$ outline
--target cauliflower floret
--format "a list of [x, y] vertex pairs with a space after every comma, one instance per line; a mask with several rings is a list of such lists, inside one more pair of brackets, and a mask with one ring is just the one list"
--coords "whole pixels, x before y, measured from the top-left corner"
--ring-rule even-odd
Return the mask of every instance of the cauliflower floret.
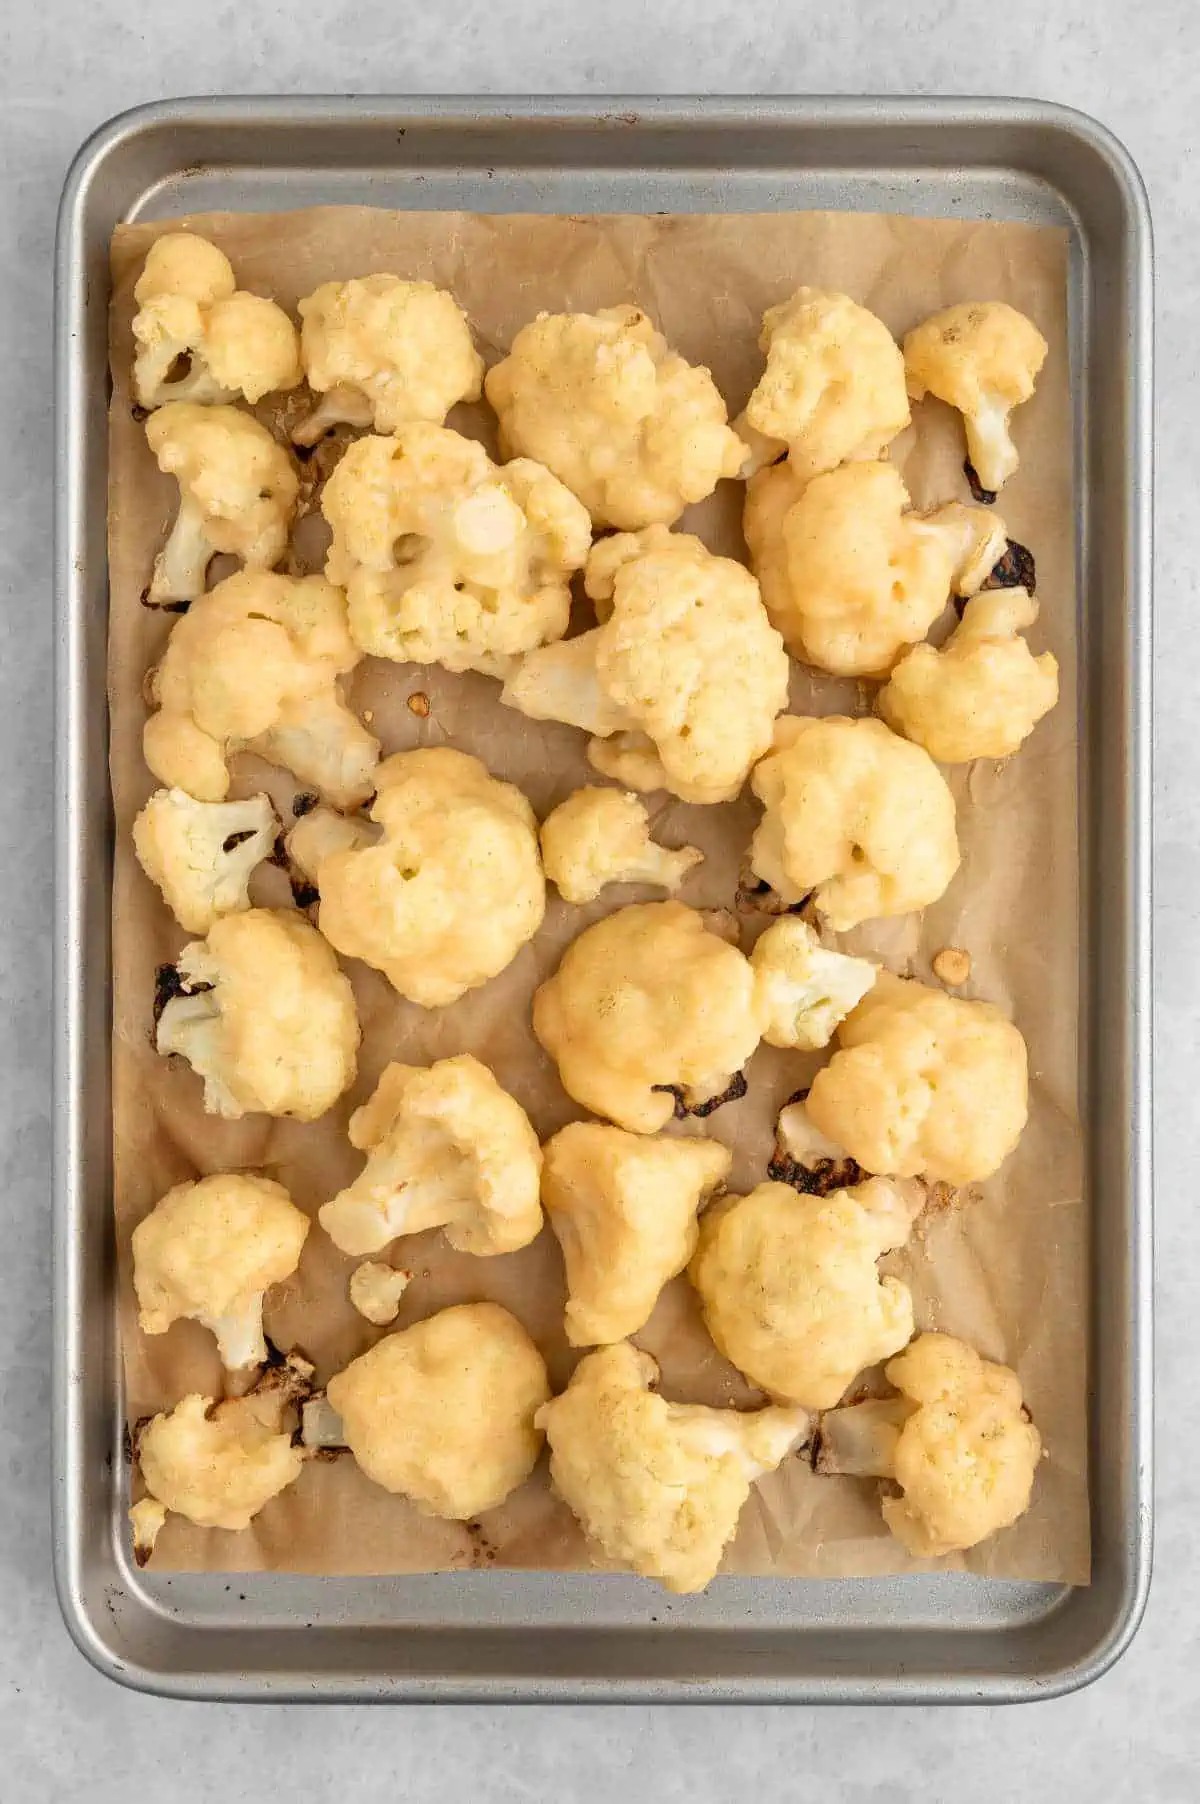
[[1017, 1521], [1028, 1507], [1042, 1450], [1041, 1438], [1024, 1407], [1019, 1378], [1009, 1367], [983, 1360], [971, 1347], [945, 1334], [924, 1333], [886, 1367], [886, 1377], [901, 1395], [833, 1410], [822, 1418], [815, 1462], [818, 1472], [887, 1479], [899, 1486], [902, 1496], [884, 1496], [881, 1512], [892, 1533], [916, 1558], [931, 1559], [972, 1547]]
[[555, 974], [534, 993], [532, 1020], [536, 1037], [557, 1063], [563, 1088], [582, 1106], [635, 1133], [655, 1134], [670, 1120], [679, 1101], [695, 1110], [724, 1097], [761, 1038], [761, 1019], [752, 966], [738, 949], [708, 930], [701, 915], [681, 903], [669, 901], [628, 906], [587, 928], [568, 948]]
[[752, 870], [789, 905], [810, 897], [833, 931], [843, 932], [870, 918], [895, 915], [924, 908], [944, 894], [960, 863], [952, 792], [928, 754], [893, 733], [877, 720], [835, 717], [784, 717], [776, 726], [774, 751], [755, 768], [751, 785], [766, 810], [749, 848]]
[[484, 364], [474, 347], [467, 318], [450, 293], [424, 280], [411, 281], [382, 273], [343, 282], [326, 282], [298, 304], [302, 322], [300, 353], [309, 387], [322, 397], [316, 409], [292, 434], [294, 442], [310, 446], [339, 422], [388, 434], [415, 420], [440, 425], [456, 403], [480, 399]]
[[[169, 402], [228, 403], [240, 395], [253, 404], [266, 393], [294, 388], [301, 378], [296, 329], [286, 312], [271, 300], [237, 289], [231, 263], [217, 247], [189, 232], [166, 233], [152, 245], [133, 293], [139, 306], [131, 327], [137, 347], [133, 369], [134, 394], [141, 407], [155, 408]], [[181, 359], [185, 368], [177, 377], [171, 374]]]
[[[753, 764], [770, 746], [773, 720], [787, 704], [789, 664], [781, 639], [768, 622], [754, 578], [739, 563], [712, 555], [699, 539], [658, 527], [601, 540], [588, 558], [585, 582], [603, 624], [579, 637], [529, 655], [503, 689], [502, 700], [534, 719], [560, 719], [595, 735], [588, 757], [602, 773], [639, 790], [665, 788], [689, 803], [718, 803], [735, 798]], [[620, 735], [612, 747], [600, 742], [614, 734]]]
[[333, 535], [325, 573], [347, 587], [350, 629], [362, 650], [394, 661], [438, 664], [455, 673], [474, 669], [499, 678], [510, 674], [521, 654], [563, 637], [570, 613], [570, 576], [584, 565], [592, 537], [587, 512], [565, 486], [541, 466], [525, 459], [497, 467], [479, 444], [441, 426], [417, 423], [399, 428], [394, 438], [364, 437], [348, 448], [325, 486], [321, 505]]
[[144, 754], [151, 769], [161, 781], [206, 802], [223, 801], [230, 785], [228, 758], [245, 749], [287, 768], [341, 806], [354, 807], [372, 792], [379, 751], [378, 743], [341, 699], [338, 679], [360, 662], [361, 654], [348, 634], [344, 595], [321, 576], [294, 578], [256, 570], [233, 574], [195, 602], [173, 628], [163, 659], [150, 679], [155, 708], [144, 730]]
[[1013, 307], [999, 301], [956, 304], [931, 316], [905, 336], [904, 357], [909, 395], [918, 400], [929, 392], [959, 411], [964, 417], [969, 462], [982, 489], [994, 495], [1017, 470], [1019, 458], [1010, 434], [1010, 412], [1033, 395], [1035, 383], [1048, 351], [1047, 343], [1033, 323]]
[[165, 1505], [146, 1495], [128, 1510], [127, 1514], [132, 1530], [133, 1550], [136, 1564], [140, 1567], [145, 1566], [151, 1558], [159, 1535], [165, 1525], [168, 1512]]
[[922, 514], [907, 510], [909, 497], [899, 473], [887, 463], [858, 461], [803, 482], [787, 461], [757, 475], [748, 485], [743, 527], [768, 614], [793, 654], [818, 668], [846, 676], [883, 676], [910, 646], [923, 638], [945, 607], [952, 589], [959, 595], [974, 593], [1003, 555], [1007, 544], [1005, 524], [988, 509], [954, 502]]
[[761, 447], [759, 457], [786, 447], [793, 472], [801, 482], [851, 459], [876, 458], [910, 421], [903, 356], [883, 322], [845, 295], [801, 286], [789, 300], [766, 310], [759, 344], [768, 358], [765, 370], [746, 407], [744, 420], [768, 445]]
[[290, 1277], [297, 1267], [310, 1224], [283, 1186], [268, 1179], [226, 1172], [172, 1188], [137, 1226], [132, 1236], [133, 1282], [139, 1305], [139, 1327], [149, 1336], [164, 1333], [179, 1318], [193, 1318], [215, 1334], [223, 1364], [231, 1371], [266, 1361], [267, 1349], [261, 1322], [264, 1291]]
[[349, 1142], [369, 1156], [360, 1177], [319, 1210], [321, 1224], [342, 1251], [355, 1256], [377, 1252], [396, 1237], [442, 1227], [451, 1246], [479, 1256], [511, 1252], [535, 1239], [543, 1224], [539, 1193], [542, 1159], [537, 1138], [522, 1108], [498, 1083], [490, 1070], [469, 1054], [439, 1060], [425, 1069], [392, 1062], [385, 1070], [371, 1099], [350, 1118]]
[[486, 396], [498, 414], [504, 454], [533, 457], [553, 471], [587, 507], [595, 525], [634, 531], [654, 523], [671, 524], [687, 506], [711, 494], [720, 478], [738, 475], [748, 450], [727, 424], [727, 410], [708, 369], [686, 364], [638, 307], [624, 304], [592, 314], [542, 314], [516, 334], [509, 356], [488, 371]]
[[145, 425], [146, 438], [162, 472], [175, 476], [180, 488], [176, 519], [164, 547], [156, 556], [146, 598], [148, 605], [161, 606], [193, 601], [204, 592], [208, 564], [217, 552], [237, 556], [247, 568], [270, 570], [284, 555], [298, 491], [298, 479], [287, 453], [254, 417], [232, 406], [169, 402], [150, 416]]
[[134, 848], [142, 868], [162, 894], [177, 921], [188, 933], [205, 934], [219, 916], [245, 911], [249, 907], [248, 882], [255, 867], [272, 854], [279, 823], [269, 798], [263, 793], [242, 801], [215, 803], [197, 801], [178, 788], [156, 790], [139, 813], [133, 825]]
[[991, 1004], [956, 997], [882, 971], [874, 986], [839, 1029], [840, 1048], [814, 1078], [806, 1104], [812, 1122], [870, 1172], [905, 1177], [922, 1175], [957, 1186], [990, 1177], [1015, 1148], [1027, 1119], [1027, 1053], [1020, 1031]]
[[177, 960], [177, 991], [166, 1003], [158, 1022], [156, 1044], [161, 1055], [181, 1054], [204, 1081], [205, 1110], [233, 1120], [253, 1111], [311, 1121], [325, 1113], [354, 1080], [360, 1032], [352, 989], [323, 937], [295, 912], [256, 909], [217, 920], [205, 939], [187, 944]]
[[412, 1273], [397, 1269], [383, 1262], [363, 1261], [351, 1273], [348, 1285], [349, 1298], [353, 1307], [367, 1320], [376, 1325], [387, 1325], [394, 1321], [399, 1310], [401, 1298], [411, 1282]]
[[346, 1442], [363, 1472], [385, 1490], [407, 1496], [423, 1514], [464, 1521], [499, 1505], [533, 1471], [543, 1440], [534, 1420], [550, 1393], [544, 1361], [523, 1327], [509, 1312], [490, 1301], [454, 1306], [382, 1340], [328, 1382], [328, 1399], [341, 1418]]
[[647, 1137], [599, 1123], [573, 1123], [545, 1143], [541, 1200], [562, 1248], [567, 1277], [566, 1336], [572, 1346], [618, 1342], [645, 1325], [665, 1284], [685, 1269], [697, 1243], [697, 1211], [729, 1173], [733, 1155], [720, 1143], [705, 1139]]
[[1050, 652], [1035, 658], [1020, 633], [1038, 620], [1038, 603], [1022, 588], [987, 591], [966, 604], [961, 623], [940, 651], [928, 645], [917, 646], [896, 666], [876, 705], [887, 723], [943, 763], [965, 762], [978, 758], [1003, 758], [1014, 753], [1058, 700], [1058, 664]]
[[906, 1345], [913, 1332], [912, 1297], [907, 1286], [895, 1278], [878, 1278], [876, 1260], [907, 1242], [915, 1213], [912, 1202], [885, 1180], [875, 1179], [822, 1197], [801, 1195], [783, 1183], [765, 1182], [745, 1196], [728, 1198], [706, 1213], [700, 1224], [699, 1247], [688, 1273], [700, 1296], [706, 1325], [718, 1349], [754, 1383], [778, 1399], [818, 1410], [836, 1404], [858, 1373]]
[[659, 1376], [655, 1359], [625, 1341], [588, 1354], [576, 1368], [566, 1392], [541, 1408], [536, 1419], [551, 1445], [551, 1481], [607, 1561], [658, 1581], [677, 1594], [702, 1590], [715, 1575], [754, 1481], [776, 1468], [808, 1432], [809, 1417], [800, 1409], [772, 1407], [750, 1413], [669, 1402], [649, 1389]]
[[840, 1022], [851, 1012], [874, 983], [879, 969], [871, 962], [823, 948], [814, 929], [796, 916], [784, 916], [775, 921], [758, 939], [750, 956], [764, 1018], [763, 1038], [772, 1046], [809, 1051], [827, 1046]]
[[322, 933], [344, 956], [359, 958], [383, 972], [399, 994], [426, 1008], [444, 1007], [501, 972], [536, 933], [544, 916], [545, 889], [533, 812], [521, 791], [492, 777], [479, 760], [446, 746], [396, 754], [381, 763], [376, 773], [377, 795], [369, 814], [383, 834], [377, 843], [325, 852], [298, 832], [292, 837], [317, 864], [312, 874], [322, 896], [319, 920]]
[[690, 845], [673, 851], [651, 840], [647, 809], [637, 796], [620, 790], [588, 786], [575, 791], [546, 818], [539, 833], [545, 871], [566, 901], [582, 905], [595, 899], [606, 885], [613, 883], [642, 883], [675, 892], [691, 869], [703, 861], [703, 853]]

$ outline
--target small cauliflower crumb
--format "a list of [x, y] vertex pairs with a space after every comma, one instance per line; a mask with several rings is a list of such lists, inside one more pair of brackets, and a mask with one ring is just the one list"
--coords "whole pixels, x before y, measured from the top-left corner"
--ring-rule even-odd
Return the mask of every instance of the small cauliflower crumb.
[[951, 987], [959, 987], [965, 984], [971, 976], [972, 962], [968, 953], [963, 949], [948, 947], [940, 950], [932, 959], [932, 970], [941, 982]]
[[165, 1523], [168, 1511], [165, 1506], [154, 1498], [147, 1496], [131, 1507], [127, 1513], [131, 1525], [135, 1563], [140, 1567], [144, 1567], [152, 1556], [157, 1539]]
[[398, 1313], [401, 1299], [412, 1278], [412, 1273], [375, 1261], [365, 1261], [355, 1267], [349, 1278], [348, 1291], [352, 1306], [367, 1320], [376, 1325], [384, 1326], [393, 1322]]
[[429, 717], [431, 710], [430, 696], [421, 691], [414, 691], [407, 698], [406, 704], [410, 712], [419, 718], [425, 719]]
[[651, 840], [647, 807], [634, 793], [589, 785], [574, 792], [544, 820], [539, 834], [545, 872], [567, 902], [582, 904], [594, 900], [605, 886], [612, 883], [639, 883], [675, 892], [691, 869], [703, 861], [703, 853], [691, 846], [670, 850]]

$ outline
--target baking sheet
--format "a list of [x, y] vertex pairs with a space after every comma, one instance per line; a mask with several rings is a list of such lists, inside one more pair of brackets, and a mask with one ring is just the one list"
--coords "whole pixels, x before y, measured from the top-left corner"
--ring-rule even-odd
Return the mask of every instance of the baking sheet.
[[[919, 922], [881, 924], [845, 939], [922, 978], [941, 945], [965, 945], [975, 966], [967, 989], [1009, 1008], [1030, 1043], [1031, 1121], [1017, 1153], [976, 1198], [929, 1216], [912, 1248], [889, 1263], [913, 1283], [920, 1325], [942, 1327], [1017, 1365], [1048, 1449], [1032, 1510], [1018, 1527], [960, 1562], [991, 1575], [1085, 1583], [1088, 1571], [1085, 1447], [1085, 1232], [1076, 1098], [1077, 926], [1074, 537], [1066, 344], [1066, 234], [1045, 228], [837, 214], [578, 218], [409, 214], [320, 209], [282, 216], [212, 216], [188, 221], [231, 254], [241, 283], [290, 304], [321, 281], [384, 267], [445, 282], [469, 312], [489, 362], [535, 310], [639, 301], [687, 357], [708, 363], [735, 413], [761, 365], [755, 342], [760, 311], [803, 281], [847, 289], [900, 332], [938, 304], [981, 296], [1007, 299], [1035, 318], [1052, 347], [1037, 395], [1017, 419], [1023, 467], [1002, 498], [1010, 533], [1036, 551], [1044, 613], [1034, 641], [1059, 656], [1065, 701], [1015, 760], [954, 772], [965, 863], [949, 894]], [[198, 1172], [247, 1165], [270, 1170], [311, 1212], [358, 1168], [343, 1126], [390, 1057], [419, 1061], [467, 1049], [494, 1066], [546, 1135], [575, 1114], [528, 1030], [528, 995], [586, 921], [650, 892], [612, 890], [583, 911], [551, 899], [544, 930], [500, 979], [432, 1017], [395, 997], [378, 973], [352, 968], [365, 1036], [357, 1088], [320, 1124], [214, 1121], [199, 1110], [199, 1080], [158, 1060], [150, 1044], [154, 965], [174, 957], [184, 939], [132, 858], [127, 827], [153, 785], [140, 759], [141, 684], [173, 621], [139, 606], [153, 554], [174, 509], [174, 484], [158, 474], [131, 411], [127, 380], [132, 286], [148, 244], [168, 223], [119, 229], [114, 246], [110, 693], [117, 842], [114, 901], [114, 1089], [116, 1198], [129, 1414], [134, 1417], [221, 1382], [210, 1338], [187, 1322], [154, 1341], [136, 1333], [128, 1277], [128, 1234], [166, 1187]], [[565, 1568], [587, 1564], [576, 1528], [538, 1476], [476, 1525], [433, 1524], [369, 1484], [346, 1457], [316, 1463], [242, 1535], [198, 1530], [173, 1517], [158, 1544], [154, 1565], [216, 1570], [409, 1571], [486, 1564]], [[370, 662], [350, 686], [388, 752], [451, 739], [521, 785], [540, 814], [589, 777], [581, 734], [526, 722], [500, 707], [491, 681]], [[914, 1565], [883, 1530], [868, 1486], [815, 1478], [795, 1459], [751, 1497], [727, 1571], [834, 1575], [912, 1570]], [[415, 1271], [397, 1326], [462, 1297], [494, 1297], [522, 1316], [561, 1384], [573, 1359], [561, 1337], [562, 1267], [550, 1233], [522, 1253], [487, 1262], [451, 1253], [436, 1234], [396, 1244], [391, 1257]], [[348, 1262], [315, 1230], [296, 1279], [275, 1295], [266, 1325], [279, 1344], [304, 1346], [324, 1377], [378, 1337], [345, 1300]], [[755, 1399], [703, 1336], [686, 1281], [676, 1281], [640, 1339], [662, 1360], [666, 1394], [714, 1403]], [[778, 1104], [808, 1078], [816, 1062], [762, 1048], [749, 1066], [750, 1096], [718, 1112], [707, 1127], [735, 1148], [735, 1187], [763, 1177]], [[711, 853], [682, 895], [697, 906], [728, 906], [756, 811], [747, 801], [729, 809], [655, 808], [657, 834]], [[956, 417], [930, 401], [895, 451], [918, 506], [965, 493]], [[730, 484], [682, 521], [716, 549], [738, 553], [740, 485]], [[825, 712], [866, 706], [866, 691], [796, 672], [792, 706]], [[282, 774], [242, 759], [236, 792], [266, 787], [284, 812], [293, 788]], [[255, 899], [282, 905], [289, 897], [282, 873], [263, 871]], [[449, 423], [487, 438], [486, 409], [459, 409]], [[422, 722], [404, 704], [415, 689], [432, 699]], [[319, 560], [315, 520], [298, 539]]]

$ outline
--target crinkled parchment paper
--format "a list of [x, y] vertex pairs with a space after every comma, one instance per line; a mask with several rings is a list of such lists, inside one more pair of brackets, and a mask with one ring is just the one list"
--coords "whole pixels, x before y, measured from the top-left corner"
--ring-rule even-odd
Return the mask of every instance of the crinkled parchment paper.
[[[1021, 225], [829, 214], [582, 218], [402, 213], [347, 208], [189, 220], [230, 254], [241, 284], [290, 306], [323, 281], [385, 269], [446, 284], [466, 309], [490, 361], [535, 312], [639, 302], [687, 358], [709, 365], [734, 415], [761, 368], [756, 339], [761, 312], [801, 283], [843, 289], [879, 313], [898, 336], [935, 307], [964, 298], [1004, 298], [1034, 317], [1051, 346], [1036, 397], [1017, 416], [1022, 468], [1001, 499], [1010, 534], [1035, 550], [1043, 615], [1033, 640], [1059, 657], [1064, 701], [1015, 759], [953, 772], [965, 862], [947, 896], [924, 915], [848, 936], [898, 969], [928, 979], [932, 955], [950, 944], [969, 951], [974, 971], [962, 994], [990, 999], [1012, 1014], [1028, 1041], [1033, 1079], [1030, 1122], [1017, 1152], [982, 1190], [926, 1217], [909, 1249], [889, 1262], [914, 1286], [919, 1325], [953, 1332], [1017, 1368], [1047, 1448], [1031, 1513], [1015, 1528], [957, 1563], [994, 1576], [1086, 1583], [1089, 1570], [1085, 1413], [1086, 1241], [1077, 1099], [1077, 870], [1076, 651], [1065, 233]], [[128, 377], [133, 284], [149, 242], [167, 223], [120, 228], [113, 247], [111, 474], [111, 757], [116, 823], [114, 990], [115, 1195], [129, 1416], [169, 1407], [190, 1389], [221, 1390], [212, 1338], [188, 1322], [153, 1340], [138, 1333], [130, 1284], [129, 1233], [170, 1184], [231, 1166], [265, 1169], [311, 1213], [358, 1169], [344, 1126], [391, 1058], [418, 1063], [468, 1049], [493, 1068], [546, 1136], [576, 1114], [528, 1028], [530, 992], [587, 922], [650, 891], [612, 889], [584, 910], [550, 899], [545, 927], [503, 975], [450, 1008], [429, 1014], [397, 998], [377, 972], [351, 966], [365, 1037], [356, 1089], [316, 1126], [256, 1117], [232, 1124], [203, 1114], [198, 1078], [157, 1058], [151, 1044], [155, 965], [174, 958], [185, 938], [134, 861], [129, 826], [153, 785], [141, 757], [143, 675], [160, 654], [174, 617], [140, 605], [154, 553], [173, 514], [175, 485], [158, 473], [132, 411]], [[430, 1521], [370, 1484], [347, 1457], [315, 1463], [242, 1534], [202, 1531], [172, 1516], [154, 1564], [174, 1568], [400, 1572], [489, 1564], [552, 1569], [587, 1566], [581, 1535], [539, 1471], [505, 1506], [469, 1526]], [[590, 776], [580, 733], [528, 722], [500, 706], [495, 682], [366, 660], [349, 688], [388, 752], [453, 742], [523, 788], [540, 816]], [[726, 1570], [756, 1574], [857, 1575], [914, 1569], [882, 1526], [870, 1485], [816, 1478], [797, 1457], [761, 1485], [747, 1506]], [[513, 1309], [536, 1338], [560, 1387], [574, 1362], [562, 1336], [563, 1285], [557, 1244], [548, 1229], [530, 1249], [493, 1260], [454, 1254], [435, 1233], [396, 1244], [391, 1258], [417, 1274], [403, 1300], [398, 1327], [459, 1299], [492, 1298]], [[272, 1297], [266, 1326], [278, 1345], [306, 1349], [323, 1379], [379, 1337], [347, 1302], [348, 1261], [314, 1227], [297, 1276]], [[666, 1395], [737, 1405], [756, 1397], [707, 1342], [686, 1280], [670, 1285], [640, 1340], [661, 1360]], [[682, 894], [697, 907], [729, 905], [757, 806], [689, 807], [654, 797], [654, 829], [667, 844], [699, 843], [709, 859]], [[735, 1148], [734, 1186], [764, 1178], [777, 1106], [808, 1079], [816, 1061], [763, 1048], [749, 1065], [749, 1097], [713, 1116], [708, 1129]], [[937, 402], [925, 402], [894, 451], [917, 505], [966, 495], [960, 422]], [[742, 556], [737, 483], [683, 519], [715, 549]], [[792, 706], [802, 711], [866, 710], [868, 691], [796, 671]], [[286, 775], [243, 758], [234, 793], [266, 787], [286, 818], [294, 787]], [[320, 568], [322, 526], [315, 510], [301, 529], [295, 568]], [[290, 905], [285, 874], [267, 867], [255, 879], [258, 902]], [[487, 409], [459, 409], [449, 423], [488, 440]], [[430, 697], [428, 719], [406, 707], [415, 691]], [[301, 402], [258, 410], [273, 425]], [[766, 924], [745, 921], [743, 944]]]

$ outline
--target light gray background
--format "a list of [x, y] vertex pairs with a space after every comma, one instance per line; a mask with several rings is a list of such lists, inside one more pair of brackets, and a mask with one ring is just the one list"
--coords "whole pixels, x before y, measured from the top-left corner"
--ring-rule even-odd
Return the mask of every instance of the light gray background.
[[[1193, 947], [1200, 864], [1194, 821], [1200, 774], [1194, 644], [1200, 540], [1196, 382], [1200, 263], [1196, 117], [1200, 114], [1200, 4], [1192, 0], [775, 0], [769, 5], [737, 0], [334, 0], [0, 0], [0, 472], [0, 836], [7, 867], [0, 953], [3, 1283], [0, 1336], [0, 1799], [6, 1804], [106, 1803], [151, 1794], [163, 1804], [236, 1804], [286, 1789], [298, 1801], [561, 1799], [823, 1797], [835, 1803], [1004, 1804], [1017, 1799], [1188, 1804], [1200, 1798], [1200, 1591], [1196, 1555], [1200, 1473], [1196, 1376], [1198, 998], [1200, 966]], [[95, 1675], [72, 1649], [58, 1619], [49, 1572], [47, 1481], [49, 1330], [47, 1220], [51, 669], [49, 613], [51, 248], [58, 189], [75, 146], [102, 119], [136, 102], [187, 92], [387, 91], [397, 92], [855, 92], [1035, 95], [1094, 111], [1126, 141], [1149, 183], [1157, 238], [1158, 386], [1156, 862], [1159, 996], [1159, 1424], [1157, 1576], [1145, 1626], [1120, 1668], [1086, 1694], [1012, 1710], [413, 1709], [188, 1706], [133, 1697]]]

